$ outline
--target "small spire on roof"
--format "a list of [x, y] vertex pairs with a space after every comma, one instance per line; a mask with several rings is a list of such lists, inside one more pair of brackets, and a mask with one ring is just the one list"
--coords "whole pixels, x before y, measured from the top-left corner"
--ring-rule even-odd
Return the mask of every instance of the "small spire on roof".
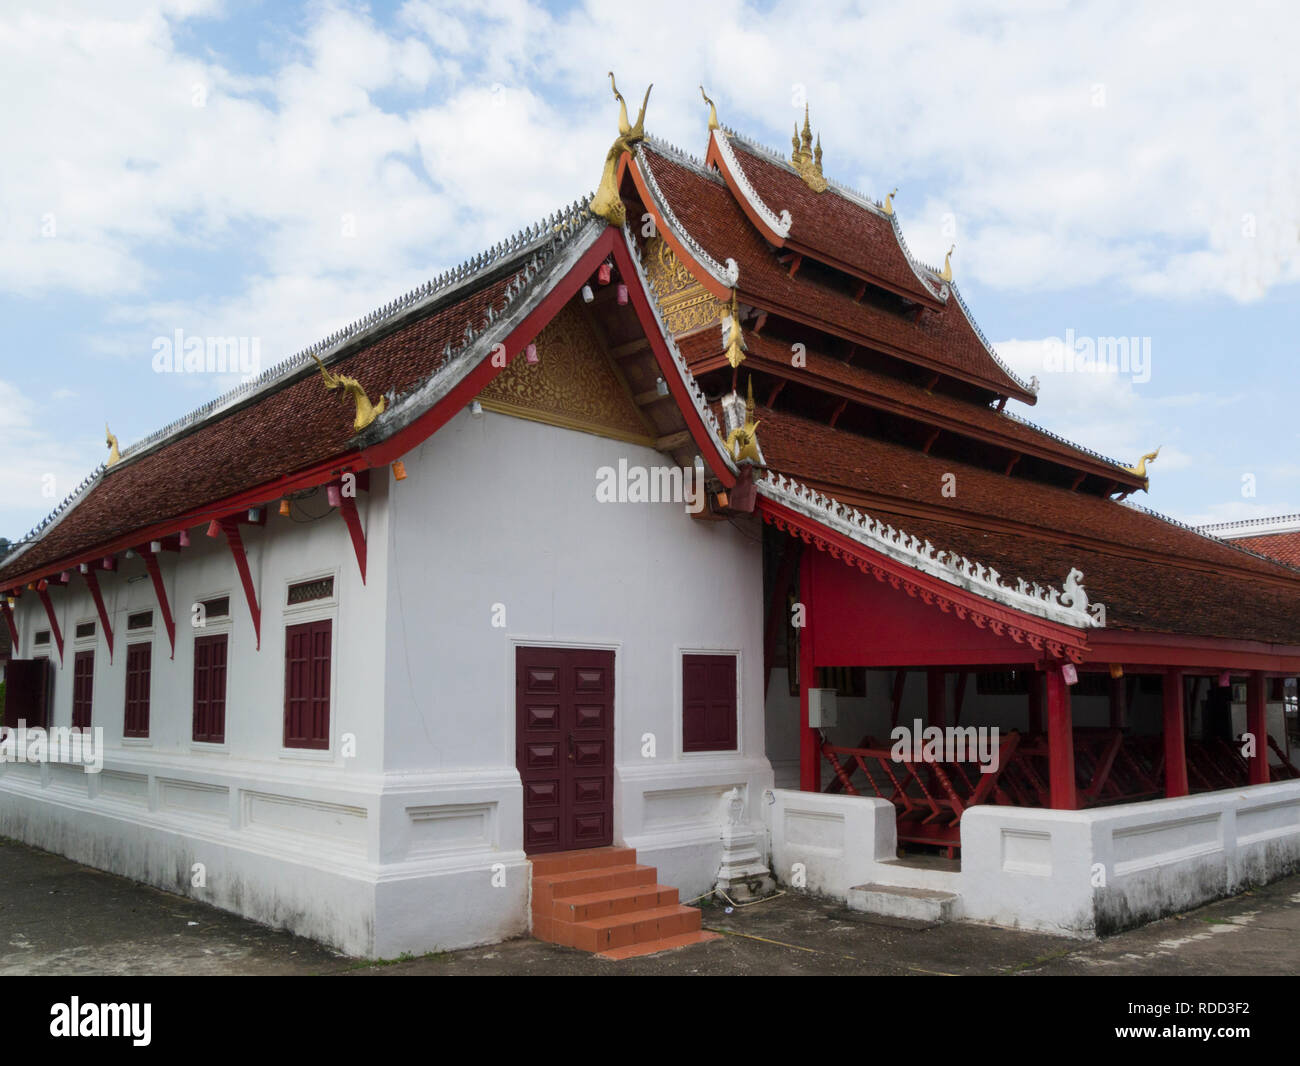
[[727, 317], [723, 320], [723, 327], [725, 350], [725, 356], [730, 366], [735, 370], [745, 358], [746, 346], [741, 328], [736, 288], [733, 288]]
[[791, 163], [805, 183], [815, 192], [824, 192], [829, 186], [822, 174], [822, 152], [819, 134], [816, 140], [816, 146], [814, 151], [814, 141], [810, 123], [808, 103], [805, 103], [805, 119], [801, 135], [797, 122], [792, 140], [792, 150]]
[[715, 104], [708, 96], [701, 83], [700, 90], [703, 98], [709, 107], [708, 129], [712, 131], [720, 128]]

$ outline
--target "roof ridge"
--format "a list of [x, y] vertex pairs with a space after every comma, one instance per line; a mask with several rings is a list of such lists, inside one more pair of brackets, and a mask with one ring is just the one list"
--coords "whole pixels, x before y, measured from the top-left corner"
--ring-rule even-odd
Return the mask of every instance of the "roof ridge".
[[[1295, 523], [1300, 527], [1300, 513], [1238, 520], [1217, 523], [1210, 523], [1199, 525], [1197, 529], [1205, 533], [1235, 529], [1256, 528], [1280, 523], [1289, 522]], [[1280, 529], [1272, 532], [1278, 533], [1293, 532], [1294, 530]]]
[[1128, 507], [1169, 524], [1193, 533], [1220, 546], [1233, 548], [1272, 564], [1300, 572], [1300, 567], [1283, 561], [1274, 557], [1237, 544], [1230, 539], [1225, 541], [1205, 531], [1205, 527], [1194, 526], [1130, 500], [1117, 501], [1123, 506]]
[[[728, 259], [725, 264], [719, 264], [680, 221], [673, 210], [670, 202], [661, 189], [653, 172], [653, 167], [647, 164], [639, 169], [650, 193], [667, 222], [672, 226], [677, 235], [689, 248], [696, 261], [719, 282], [733, 289], [739, 281], [739, 268], [734, 259]], [[725, 185], [720, 175], [713, 174], [703, 167], [700, 172]], [[644, 142], [634, 147], [634, 158], [639, 159], [646, 146]], [[649, 146], [657, 150], [662, 143], [656, 137]], [[686, 155], [668, 144], [669, 149], [680, 157]]]
[[[415, 311], [429, 311], [455, 293], [532, 250], [534, 254], [521, 274], [527, 275], [507, 295], [507, 305], [540, 267], [538, 252], [549, 244], [551, 255], [582, 229], [575, 223], [585, 220], [592, 193], [579, 199], [440, 274], [281, 361], [256, 376], [196, 408], [124, 449], [119, 463], [128, 463], [260, 393], [274, 392], [318, 356], [323, 362], [336, 360], [354, 341]], [[0, 564], [14, 561], [112, 469], [102, 462], [49, 514], [13, 545]], [[467, 328], [466, 344], [476, 336], [472, 325]]]
[[1068, 445], [1077, 450], [1112, 465], [1126, 469], [1123, 463], [1053, 432], [1009, 410], [1003, 410], [995, 413], [1024, 425], [1050, 438]]

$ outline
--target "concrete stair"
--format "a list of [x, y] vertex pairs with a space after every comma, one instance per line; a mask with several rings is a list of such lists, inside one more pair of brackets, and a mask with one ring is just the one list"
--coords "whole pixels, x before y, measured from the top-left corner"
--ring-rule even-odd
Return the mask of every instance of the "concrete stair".
[[657, 869], [637, 863], [634, 848], [609, 847], [529, 856], [532, 867], [532, 909], [533, 937], [540, 940], [595, 953], [600, 957], [617, 960], [649, 954], [715, 939], [718, 935], [701, 930], [701, 910], [679, 904], [678, 889], [657, 883]]
[[882, 885], [872, 883], [851, 887], [847, 894], [847, 905], [851, 909], [870, 914], [929, 922], [945, 922], [959, 917], [958, 906], [960, 898], [954, 893], [929, 889]]

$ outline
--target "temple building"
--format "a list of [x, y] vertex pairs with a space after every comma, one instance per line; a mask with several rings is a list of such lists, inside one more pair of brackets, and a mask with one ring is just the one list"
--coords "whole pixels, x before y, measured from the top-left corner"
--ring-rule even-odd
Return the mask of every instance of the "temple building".
[[0, 833], [373, 957], [465, 946], [525, 934], [619, 958], [708, 940], [691, 900], [713, 890], [761, 894], [775, 881], [879, 913], [968, 919], [1087, 937], [1179, 910], [1300, 868], [1300, 777], [1286, 727], [1284, 681], [1300, 674], [1300, 571], [1141, 508], [1155, 452], [1130, 465], [1063, 440], [1017, 415], [1038, 393], [1000, 360], [959, 294], [950, 255], [940, 270], [909, 253], [891, 194], [881, 203], [831, 181], [807, 111], [782, 154], [722, 126], [709, 97], [699, 157], [649, 137], [616, 90], [620, 123], [595, 192], [128, 448], [109, 436], [110, 459], [0, 564], [1, 609], [13, 642], [5, 725], [103, 730], [102, 770], [52, 761], [0, 761]]

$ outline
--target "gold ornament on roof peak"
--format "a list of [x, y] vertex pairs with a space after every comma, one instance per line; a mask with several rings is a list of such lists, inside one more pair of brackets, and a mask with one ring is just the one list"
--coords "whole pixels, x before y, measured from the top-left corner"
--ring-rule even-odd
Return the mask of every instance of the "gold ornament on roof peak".
[[737, 294], [733, 287], [727, 318], [723, 322], [723, 336], [725, 348], [725, 356], [729, 365], [734, 369], [739, 367], [740, 363], [744, 360], [747, 349], [740, 323]]
[[894, 210], [892, 202], [894, 196], [897, 195], [898, 189], [896, 186], [886, 197], [883, 209], [885, 214], [891, 216], [894, 214]]
[[720, 125], [718, 121], [717, 113], [715, 104], [708, 96], [701, 83], [700, 90], [703, 98], [709, 107], [708, 129], [711, 131], [720, 129]]
[[647, 89], [635, 124], [630, 124], [625, 100], [617, 88], [612, 70], [609, 75], [613, 92], [619, 104], [619, 134], [607, 153], [599, 185], [589, 208], [592, 213], [621, 228], [626, 220], [626, 210], [618, 190], [617, 179], [619, 162], [624, 152], [629, 152], [638, 143], [644, 139], [644, 118], [652, 83]]
[[792, 150], [791, 163], [805, 183], [815, 192], [824, 192], [829, 186], [822, 173], [822, 151], [818, 134], [815, 148], [810, 122], [808, 105], [805, 103], [805, 121], [801, 132], [797, 124], [792, 139]]
[[319, 366], [326, 388], [332, 390], [342, 388], [346, 396], [351, 396], [356, 404], [353, 428], [355, 433], [359, 433], [371, 424], [386, 407], [386, 398], [381, 396], [377, 404], [372, 404], [357, 379], [344, 375], [331, 373], [313, 352], [313, 357]]
[[759, 422], [755, 420], [755, 408], [751, 375], [748, 381], [746, 413], [744, 423], [732, 429], [725, 438], [725, 444], [728, 452], [737, 462], [747, 460], [760, 465], [762, 460], [758, 445], [756, 434]]
[[106, 422], [106, 445], [110, 450], [106, 465], [110, 467], [119, 462], [121, 458], [118, 439], [110, 430]]
[[1149, 486], [1149, 480], [1147, 474], [1147, 465], [1148, 461], [1154, 462], [1161, 450], [1159, 446], [1155, 451], [1144, 454], [1135, 466], [1123, 468], [1127, 471], [1143, 479], [1143, 491], [1147, 491]]
[[956, 247], [954, 243], [945, 255], [945, 261], [943, 270], [940, 276], [944, 282], [952, 282], [951, 256]]

